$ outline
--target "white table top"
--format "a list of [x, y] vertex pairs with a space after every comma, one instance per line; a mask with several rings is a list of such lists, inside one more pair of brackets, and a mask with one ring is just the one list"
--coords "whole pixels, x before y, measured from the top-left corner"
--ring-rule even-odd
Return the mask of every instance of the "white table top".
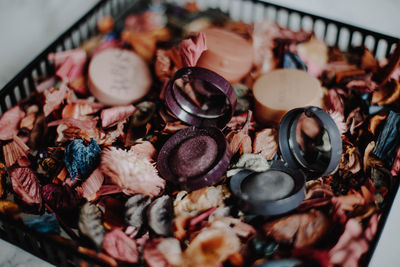
[[[61, 0], [38, 0], [34, 1], [24, 0], [0, 0], [0, 34], [1, 38], [0, 47], [0, 88], [58, 36], [99, 0], [88, 0], [84, 1], [76, 0], [65, 1]], [[395, 36], [400, 37], [400, 1], [390, 0], [381, 1], [377, 0], [304, 0], [300, 1], [292, 0], [269, 0], [272, 2], [338, 20]], [[397, 196], [378, 245], [370, 264], [371, 267], [389, 266], [399, 266], [399, 261], [397, 257], [400, 253], [400, 246], [396, 243], [400, 236], [400, 197]], [[0, 266], [52, 266], [5, 242], [0, 239]]]

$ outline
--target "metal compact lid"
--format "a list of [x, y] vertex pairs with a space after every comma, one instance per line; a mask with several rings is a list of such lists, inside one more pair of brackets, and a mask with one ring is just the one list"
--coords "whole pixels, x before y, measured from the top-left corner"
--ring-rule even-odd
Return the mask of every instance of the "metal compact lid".
[[165, 103], [169, 110], [178, 118], [187, 124], [199, 127], [215, 127], [222, 129], [229, 122], [235, 111], [236, 99], [236, 95], [230, 83], [221, 76], [210, 70], [199, 67], [186, 67], [178, 70], [168, 84], [165, 91]]
[[314, 178], [333, 173], [337, 169], [340, 162], [342, 151], [342, 141], [340, 132], [336, 124], [332, 118], [327, 112], [320, 108], [314, 106], [305, 108], [298, 108], [291, 110], [285, 114], [280, 123], [279, 136], [279, 146], [282, 157], [290, 168], [301, 168], [306, 174], [308, 179]]

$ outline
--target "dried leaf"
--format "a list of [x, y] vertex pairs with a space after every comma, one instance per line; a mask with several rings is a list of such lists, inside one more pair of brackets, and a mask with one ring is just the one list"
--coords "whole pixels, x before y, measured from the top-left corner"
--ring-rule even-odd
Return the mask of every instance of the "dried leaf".
[[96, 198], [96, 193], [101, 187], [104, 181], [104, 177], [102, 173], [99, 168], [96, 168], [92, 173], [81, 185], [81, 186], [77, 187], [76, 190], [80, 196], [84, 197], [85, 198], [90, 201]]
[[87, 178], [92, 172], [92, 171], [96, 169], [99, 164], [100, 160], [101, 150], [96, 141], [92, 139], [88, 146], [85, 145], [82, 139], [75, 139], [68, 145], [65, 151], [64, 161], [70, 175], [73, 181], [79, 174], [79, 178], [83, 179]]
[[41, 191], [40, 185], [38, 180], [35, 174], [31, 169], [27, 168], [15, 168], [10, 171], [10, 176], [13, 190], [21, 199], [21, 200], [30, 205], [34, 204], [38, 204], [40, 209], [42, 204]]
[[3, 156], [7, 167], [11, 167], [13, 165], [18, 161], [18, 163], [19, 163], [23, 162], [22, 166], [19, 164], [21, 167], [26, 167], [30, 165], [30, 163], [28, 159], [28, 155], [30, 151], [29, 147], [17, 136], [15, 134], [12, 142], [8, 143], [3, 146]]
[[32, 218], [24, 220], [24, 223], [29, 227], [40, 233], [51, 233], [60, 234], [60, 228], [59, 223], [55, 215], [53, 214], [47, 214], [37, 218]]
[[0, 121], [0, 140], [8, 140], [13, 138], [13, 136], [18, 134], [18, 127], [21, 119], [25, 116], [25, 113], [18, 105], [8, 110], [1, 116]]
[[119, 229], [115, 229], [105, 235], [102, 247], [107, 253], [116, 259], [125, 262], [134, 263], [138, 262], [139, 258], [138, 252], [136, 244], [133, 240], [126, 236], [126, 234]]
[[141, 157], [132, 151], [126, 151], [113, 147], [111, 147], [104, 150], [101, 160], [101, 171], [107, 176], [111, 178], [111, 180], [122, 188], [128, 189], [135, 193], [140, 193], [148, 195], [152, 197], [159, 195], [165, 186], [165, 180], [159, 177], [153, 164], [147, 159]]
[[83, 205], [80, 211], [78, 227], [79, 227], [80, 232], [92, 240], [99, 249], [102, 245], [105, 233], [105, 230], [102, 223], [102, 216], [101, 212], [97, 206], [88, 202]]
[[102, 127], [105, 128], [109, 127], [114, 126], [119, 123], [119, 122], [124, 121], [129, 117], [136, 111], [136, 107], [132, 105], [127, 105], [123, 106], [117, 106], [106, 109], [104, 109], [101, 113]]
[[276, 154], [278, 150], [277, 133], [275, 129], [269, 128], [267, 128], [263, 130], [256, 133], [253, 145], [253, 153], [260, 153], [264, 156], [266, 160], [272, 160]]
[[330, 222], [326, 216], [320, 211], [312, 209], [307, 213], [289, 215], [271, 222], [264, 224], [263, 228], [266, 234], [273, 237], [278, 242], [284, 241], [287, 242], [293, 242], [294, 247], [303, 247], [312, 245], [322, 238], [329, 230], [330, 226]]
[[265, 157], [260, 154], [251, 154], [245, 153], [240, 156], [240, 157], [237, 163], [234, 164], [230, 166], [228, 171], [226, 175], [230, 177], [245, 169], [252, 170], [258, 172], [262, 172], [267, 170], [270, 168], [270, 164], [265, 158]]
[[378, 115], [380, 114], [373, 116], [370, 120], [369, 126], [368, 129], [371, 133], [375, 135], [375, 132], [377, 128], [380, 124], [382, 122], [387, 118], [387, 115]]
[[232, 154], [237, 154], [235, 153], [240, 152], [240, 154], [247, 153], [251, 153], [252, 151], [252, 141], [249, 135], [248, 134], [250, 123], [252, 116], [252, 112], [250, 109], [248, 112], [246, 121], [241, 130], [237, 132], [231, 131], [226, 137], [227, 140]]

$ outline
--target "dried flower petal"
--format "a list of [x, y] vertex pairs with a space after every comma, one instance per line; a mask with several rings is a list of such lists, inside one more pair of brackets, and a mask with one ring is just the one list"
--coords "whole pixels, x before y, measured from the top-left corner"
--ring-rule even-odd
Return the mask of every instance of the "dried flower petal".
[[132, 192], [145, 194], [151, 197], [158, 196], [165, 186], [165, 181], [159, 177], [153, 164], [148, 160], [139, 156], [134, 151], [126, 151], [112, 147], [111, 147], [104, 150], [101, 160], [101, 169], [104, 174], [111, 178], [112, 181], [121, 187], [132, 191]]
[[138, 155], [150, 161], [154, 161], [156, 157], [157, 151], [151, 142], [147, 141], [143, 141], [143, 142], [136, 144], [129, 149], [134, 152]]
[[182, 253], [179, 241], [174, 238], [155, 238], [147, 242], [144, 248], [143, 253], [143, 257], [148, 267], [164, 267], [181, 266], [182, 262]]
[[28, 158], [27, 159], [30, 150], [29, 148], [18, 136], [14, 135], [13, 140], [12, 142], [8, 143], [3, 146], [3, 156], [7, 167], [9, 167], [13, 165], [19, 160], [23, 158], [26, 159], [28, 164], [21, 167], [26, 167], [30, 165]]
[[27, 226], [33, 229], [38, 232], [43, 233], [53, 233], [60, 234], [60, 228], [59, 223], [55, 215], [53, 214], [47, 214], [37, 218], [26, 219], [24, 222]]
[[322, 238], [328, 231], [330, 227], [329, 221], [327, 217], [322, 212], [313, 209], [306, 213], [289, 215], [271, 222], [266, 223], [263, 227], [266, 234], [271, 236], [277, 241], [293, 242], [295, 247], [300, 247], [309, 246], [313, 244]]
[[227, 141], [229, 142], [229, 146], [232, 153], [232, 154], [236, 154], [240, 150], [240, 154], [247, 153], [251, 153], [252, 151], [252, 141], [249, 135], [248, 134], [250, 123], [252, 116], [252, 112], [253, 111], [249, 110], [246, 121], [241, 130], [237, 132], [231, 131], [226, 137]]
[[354, 109], [348, 116], [346, 120], [346, 123], [347, 127], [352, 135], [355, 134], [356, 129], [357, 129], [363, 125], [365, 121], [365, 117], [361, 110], [359, 106], [358, 108]]
[[21, 199], [21, 200], [30, 205], [34, 204], [38, 204], [40, 209], [42, 202], [41, 194], [41, 190], [39, 182], [35, 174], [31, 169], [27, 168], [15, 168], [10, 171], [10, 176], [13, 190]]
[[361, 169], [361, 156], [357, 148], [355, 147], [347, 146], [346, 149], [342, 155], [339, 167], [340, 168], [350, 172], [354, 174], [358, 173]]
[[0, 213], [7, 214], [7, 215], [11, 215], [19, 213], [20, 210], [18, 205], [13, 202], [9, 200], [0, 200]]
[[244, 238], [248, 238], [252, 235], [256, 233], [256, 231], [253, 226], [250, 225], [243, 222], [239, 219], [231, 217], [220, 217], [222, 218], [217, 218], [211, 221], [210, 226], [210, 227], [217, 228], [229, 228], [239, 237]]
[[334, 121], [338, 129], [342, 136], [343, 135], [347, 132], [347, 127], [345, 122], [344, 121], [344, 117], [342, 113], [335, 111], [330, 111], [329, 114]]
[[42, 187], [42, 192], [43, 200], [57, 213], [64, 215], [69, 215], [74, 213], [77, 208], [79, 203], [79, 199], [73, 190], [67, 185], [49, 184]]
[[230, 228], [218, 228], [211, 227], [209, 228], [204, 228], [191, 242], [183, 254], [183, 266], [191, 267], [192, 266], [215, 267], [219, 263], [224, 262], [231, 255], [239, 251], [240, 247], [240, 240]]
[[198, 60], [203, 52], [207, 50], [206, 40], [206, 36], [204, 32], [199, 32], [194, 38], [190, 38], [182, 40], [179, 44], [179, 52], [182, 58], [182, 62], [184, 67], [192, 67], [196, 66]]
[[116, 259], [124, 262], [135, 263], [139, 260], [138, 256], [138, 252], [136, 244], [133, 240], [126, 236], [126, 234], [119, 229], [115, 229], [106, 234], [104, 238], [103, 245], [103, 249], [110, 255]]
[[154, 63], [156, 77], [157, 76], [161, 81], [163, 81], [170, 78], [171, 76], [171, 69], [170, 71], [171, 65], [171, 60], [168, 56], [167, 50], [161, 49], [157, 49], [156, 54], [155, 65]]
[[188, 216], [192, 217], [200, 213], [213, 207], [224, 206], [224, 200], [230, 197], [229, 190], [225, 186], [219, 185], [217, 186], [212, 186], [200, 189], [192, 192], [188, 194], [186, 191], [181, 191], [178, 193], [174, 202], [174, 212], [176, 217], [183, 216]]
[[47, 117], [49, 115], [55, 110], [62, 104], [64, 100], [72, 97], [72, 91], [65, 86], [61, 86], [60, 88], [55, 88], [48, 90], [44, 90], [43, 94], [45, 98], [43, 109], [44, 115]]
[[105, 233], [105, 230], [102, 223], [102, 216], [101, 212], [97, 206], [88, 202], [83, 205], [80, 211], [78, 227], [79, 227], [80, 232], [92, 240], [99, 249], [102, 245]]
[[173, 213], [172, 198], [167, 195], [163, 195], [153, 201], [150, 205], [147, 210], [147, 215], [148, 223], [151, 229], [158, 235], [167, 236], [172, 234], [172, 227]]
[[397, 149], [396, 157], [395, 158], [394, 162], [392, 166], [391, 173], [392, 176], [397, 176], [399, 174], [400, 168], [400, 145]]
[[240, 156], [240, 157], [237, 163], [234, 164], [230, 166], [228, 171], [226, 175], [230, 177], [236, 174], [242, 170], [247, 169], [252, 170], [258, 172], [262, 172], [267, 170], [270, 168], [270, 164], [265, 158], [265, 157], [260, 154], [251, 154], [245, 153]]
[[136, 107], [132, 105], [127, 105], [123, 106], [116, 106], [111, 108], [105, 109], [101, 112], [102, 127], [104, 128], [113, 126], [122, 121], [124, 121], [129, 117], [136, 111]]
[[344, 113], [344, 102], [343, 97], [344, 91], [343, 93], [341, 89], [330, 89], [328, 90], [327, 99], [327, 104], [326, 104], [328, 109], [339, 113], [343, 115]]
[[339, 265], [345, 267], [358, 266], [358, 262], [361, 257], [368, 249], [368, 244], [367, 240], [363, 236], [363, 230], [361, 225], [354, 219], [350, 219], [346, 224], [345, 230], [336, 245], [329, 251], [330, 259], [331, 264]]
[[380, 114], [373, 116], [370, 120], [369, 126], [368, 129], [371, 133], [375, 135], [375, 132], [377, 128], [380, 124], [382, 122], [387, 118], [387, 115], [378, 115]]
[[384, 105], [388, 105], [394, 103], [400, 96], [400, 83], [396, 80], [393, 79], [378, 88], [380, 89], [374, 91], [372, 95], [371, 104], [376, 104], [381, 106]]
[[8, 176], [8, 173], [4, 164], [0, 162], [0, 198], [3, 198], [5, 196], [6, 190], [6, 180]]
[[64, 119], [68, 118], [81, 119], [85, 119], [87, 115], [92, 114], [98, 111], [103, 107], [104, 107], [104, 104], [96, 102], [81, 101], [79, 102], [70, 103], [64, 106], [62, 113], [62, 118]]
[[18, 134], [18, 126], [19, 124], [21, 119], [25, 116], [25, 113], [18, 105], [8, 110], [1, 116], [0, 121], [0, 140], [7, 140], [12, 139], [14, 135]]
[[86, 147], [82, 139], [75, 139], [68, 145], [65, 151], [64, 161], [70, 175], [73, 181], [78, 175], [83, 179], [87, 178], [98, 165], [100, 161], [101, 150], [96, 141], [92, 139], [89, 145]]
[[97, 123], [97, 119], [88, 119], [84, 120], [71, 118], [66, 118], [64, 119], [56, 120], [49, 123], [48, 124], [47, 126], [49, 127], [61, 125], [61, 124], [65, 125], [69, 127], [73, 127], [78, 128], [84, 130], [89, 130], [95, 128]]
[[81, 185], [81, 186], [77, 187], [76, 190], [80, 196], [81, 196], [87, 199], [87, 200], [91, 200], [96, 198], [96, 193], [101, 187], [104, 181], [104, 177], [102, 173], [99, 168], [96, 168], [92, 173]]
[[272, 160], [277, 152], [278, 151], [277, 134], [276, 130], [271, 128], [267, 128], [263, 130], [256, 133], [253, 145], [253, 153], [260, 153], [264, 156], [266, 160]]
[[145, 211], [150, 204], [151, 203], [151, 199], [146, 195], [142, 194], [135, 194], [126, 201], [125, 206], [126, 210], [125, 215], [125, 219], [128, 224], [135, 227], [139, 231], [144, 221], [145, 215]]

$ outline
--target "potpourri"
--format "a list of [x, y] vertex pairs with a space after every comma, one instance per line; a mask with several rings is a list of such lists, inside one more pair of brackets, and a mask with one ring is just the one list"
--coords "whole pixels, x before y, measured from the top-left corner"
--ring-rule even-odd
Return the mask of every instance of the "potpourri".
[[[123, 262], [151, 266], [295, 266], [354, 266], [365, 263], [364, 257], [374, 239], [383, 210], [389, 205], [388, 198], [395, 190], [400, 169], [399, 74], [400, 50], [399, 45], [388, 60], [377, 60], [366, 47], [353, 48], [348, 52], [341, 52], [335, 47], [329, 47], [310, 32], [294, 32], [267, 21], [260, 21], [253, 24], [232, 21], [224, 14], [216, 10], [199, 10], [194, 2], [182, 7], [154, 3], [141, 13], [128, 15], [123, 24], [114, 23], [113, 17], [105, 16], [97, 22], [99, 33], [76, 49], [48, 54], [48, 58], [55, 68], [55, 76], [38, 79], [34, 94], [3, 113], [0, 119], [0, 135], [2, 154], [0, 166], [0, 213], [17, 218], [19, 212], [32, 213], [35, 218], [24, 219], [25, 224], [41, 233], [60, 233], [59, 225], [79, 246], [79, 251], [97, 256], [112, 265]], [[228, 187], [230, 177], [242, 170], [267, 171], [270, 167], [269, 160], [280, 159], [277, 125], [261, 126], [253, 118], [252, 84], [262, 74], [281, 67], [300, 69], [319, 79], [324, 89], [324, 107], [334, 120], [342, 135], [343, 151], [338, 170], [332, 174], [306, 181], [306, 198], [294, 211], [275, 217], [254, 216], [240, 210]], [[175, 72], [182, 67], [194, 67], [207, 46], [207, 37], [201, 31], [213, 25], [233, 31], [252, 43], [254, 54], [252, 70], [240, 81], [232, 84], [237, 97], [236, 111], [223, 131], [232, 153], [229, 169], [218, 183], [195, 191], [185, 191], [160, 177], [156, 164], [158, 152], [169, 137], [188, 126], [176, 118], [163, 105], [165, 89]], [[138, 103], [110, 107], [96, 101], [89, 93], [87, 67], [91, 59], [106, 49], [120, 49], [133, 50], [146, 61], [153, 74], [153, 83], [149, 94]], [[183, 86], [187, 96], [200, 106], [204, 103], [190, 86]], [[203, 94], [210, 93], [203, 87]]]

